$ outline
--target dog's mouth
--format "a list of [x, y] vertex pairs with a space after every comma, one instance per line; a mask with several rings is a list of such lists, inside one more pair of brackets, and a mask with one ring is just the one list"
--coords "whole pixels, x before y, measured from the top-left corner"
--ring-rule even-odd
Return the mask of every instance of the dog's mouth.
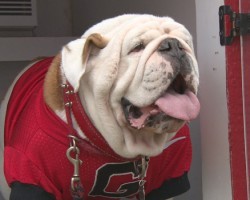
[[157, 97], [153, 103], [147, 106], [143, 107], [139, 107], [131, 103], [127, 98], [123, 97], [121, 102], [125, 117], [130, 126], [137, 129], [141, 129], [147, 127], [154, 127], [159, 128], [160, 126], [162, 130], [167, 127], [169, 120], [174, 120], [180, 122], [189, 121], [196, 118], [198, 116], [200, 108], [200, 104], [198, 99], [190, 86], [188, 86], [182, 75], [179, 74], [164, 93], [158, 97]]

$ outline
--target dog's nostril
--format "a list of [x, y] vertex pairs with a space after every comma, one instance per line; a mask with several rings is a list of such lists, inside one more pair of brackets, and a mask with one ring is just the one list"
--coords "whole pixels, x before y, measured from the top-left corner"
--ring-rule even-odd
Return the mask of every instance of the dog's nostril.
[[164, 40], [163, 40], [160, 45], [158, 49], [161, 53], [162, 52], [177, 51], [176, 52], [184, 50], [183, 49], [183, 48], [181, 44], [177, 39], [172, 38], [168, 38]]
[[170, 51], [171, 50], [171, 46], [169, 41], [164, 40], [159, 47], [159, 51]]
[[184, 50], [184, 49], [181, 43], [180, 44], [179, 40], [177, 45], [180, 50]]

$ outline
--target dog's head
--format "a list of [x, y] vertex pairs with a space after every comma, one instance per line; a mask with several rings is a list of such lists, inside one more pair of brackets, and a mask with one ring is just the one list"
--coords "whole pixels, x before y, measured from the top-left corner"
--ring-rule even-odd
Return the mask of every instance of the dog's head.
[[68, 80], [74, 88], [75, 92], [79, 92], [85, 110], [93, 123], [116, 153], [125, 157], [134, 157], [138, 155], [145, 155], [150, 156], [159, 154], [163, 149], [166, 142], [171, 139], [184, 123], [193, 119], [199, 114], [199, 102], [196, 96], [199, 83], [198, 65], [194, 53], [191, 35], [184, 26], [167, 17], [157, 17], [149, 15], [124, 15], [106, 20], [90, 28], [80, 39], [73, 41], [62, 49], [62, 67]]

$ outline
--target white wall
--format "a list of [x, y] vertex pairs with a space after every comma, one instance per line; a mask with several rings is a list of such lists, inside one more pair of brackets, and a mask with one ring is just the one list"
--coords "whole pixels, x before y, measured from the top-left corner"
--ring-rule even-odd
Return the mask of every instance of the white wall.
[[226, 92], [226, 74], [225, 51], [224, 47], [220, 46], [219, 39], [219, 25], [218, 12], [219, 6], [224, 4], [224, 0], [196, 0], [197, 24], [197, 44], [198, 60], [200, 68], [201, 81], [200, 88], [201, 111], [200, 118], [202, 149], [202, 168], [203, 200], [231, 200], [232, 198], [230, 167], [230, 160], [228, 134], [228, 114]]
[[34, 34], [37, 36], [55, 36], [59, 37], [64, 36], [72, 36], [72, 9], [71, 4], [72, 0], [37, 0], [38, 16], [38, 27], [34, 30]]
[[72, 11], [73, 19], [73, 35], [81, 35], [88, 28], [94, 24], [106, 18], [113, 17], [117, 15], [129, 13], [143, 13], [153, 14], [161, 16], [170, 16], [172, 17], [181, 23], [185, 24], [186, 26], [191, 32], [194, 38], [196, 38], [196, 20], [195, 22], [196, 15], [195, 4], [195, 0], [190, 0], [186, 1], [180, 0], [156, 0], [152, 1], [148, 0], [135, 0], [137, 1], [129, 0], [74, 0], [72, 3], [73, 13]]
[[59, 37], [72, 36], [72, 11], [71, 0], [37, 0], [37, 19], [38, 25], [34, 30], [16, 29], [11, 30], [11, 29], [8, 30], [4, 29], [0, 29], [0, 37], [19, 37], [17, 36], [26, 37], [34, 36], [43, 37]]
[[[31, 30], [18, 29], [12, 30], [6, 30], [0, 29], [0, 72], [0, 101], [2, 100], [5, 93], [8, 87], [13, 80], [16, 74], [24, 68], [27, 63], [32, 59], [38, 56], [46, 56], [56, 54], [60, 50], [60, 46], [64, 44], [64, 42], [68, 41], [68, 37], [72, 35], [72, 17], [71, 0], [37, 0], [37, 17], [38, 25], [33, 31]], [[32, 36], [41, 37], [43, 38], [27, 38]], [[52, 38], [54, 37], [65, 37], [63, 38]], [[51, 37], [49, 38], [46, 41], [46, 37]], [[16, 38], [18, 37], [25, 37], [23, 38]], [[19, 61], [25, 61], [23, 62], [17, 62]]]

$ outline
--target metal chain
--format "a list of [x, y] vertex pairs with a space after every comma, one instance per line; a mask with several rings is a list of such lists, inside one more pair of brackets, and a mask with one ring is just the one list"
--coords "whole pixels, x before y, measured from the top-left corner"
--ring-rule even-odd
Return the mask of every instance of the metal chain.
[[143, 156], [141, 160], [139, 161], [135, 161], [135, 171], [136, 169], [137, 177], [138, 175], [140, 180], [139, 183], [139, 200], [145, 200], [145, 188], [144, 186], [146, 182], [144, 179], [146, 176], [146, 174], [148, 166], [149, 159], [150, 158]]

